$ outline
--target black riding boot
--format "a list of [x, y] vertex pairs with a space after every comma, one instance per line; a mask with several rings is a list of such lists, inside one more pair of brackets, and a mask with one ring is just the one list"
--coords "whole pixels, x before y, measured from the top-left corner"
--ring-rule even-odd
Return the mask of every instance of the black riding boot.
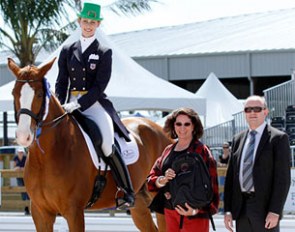
[[129, 174], [128, 170], [118, 150], [114, 144], [113, 147], [112, 153], [108, 158], [108, 163], [110, 166], [112, 173], [114, 179], [119, 189], [118, 191], [122, 191], [124, 195], [123, 197], [116, 197], [116, 205], [117, 209], [124, 209], [129, 208], [134, 206], [134, 193]]

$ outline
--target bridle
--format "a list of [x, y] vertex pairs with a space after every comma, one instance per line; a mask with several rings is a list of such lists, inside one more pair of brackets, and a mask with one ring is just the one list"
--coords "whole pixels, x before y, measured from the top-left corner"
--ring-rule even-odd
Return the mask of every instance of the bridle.
[[[45, 100], [43, 97], [42, 104], [40, 111], [36, 114], [32, 111], [26, 108], [20, 108], [17, 113], [15, 110], [16, 114], [15, 116], [16, 122], [19, 120], [17, 120], [21, 114], [26, 114], [30, 116], [30, 117], [34, 119], [37, 125], [42, 121], [42, 118], [45, 106]], [[41, 82], [43, 81], [39, 80], [34, 80], [31, 79], [27, 80], [16, 80], [16, 82], [26, 83]]]
[[15, 102], [14, 104], [15, 120], [18, 125], [18, 120], [21, 114], [25, 114], [30, 116], [31, 118], [35, 120], [36, 124], [36, 126], [34, 136], [37, 144], [41, 152], [44, 153], [44, 150], [41, 148], [39, 138], [41, 136], [42, 128], [45, 126], [49, 126], [49, 129], [52, 128], [56, 127], [67, 114], [65, 111], [65, 113], [49, 122], [45, 123], [43, 118], [47, 116], [47, 115], [46, 111], [49, 110], [45, 107], [48, 107], [49, 101], [46, 99], [51, 97], [51, 96], [47, 82], [46, 78], [38, 79], [31, 79], [29, 75], [32, 65], [30, 65], [29, 67], [28, 65], [28, 70], [24, 75], [24, 79], [16, 79], [16, 82], [23, 83], [28, 83], [28, 84], [36, 82], [41, 82], [43, 90], [44, 95], [43, 93], [42, 103], [41, 107], [38, 113], [36, 115], [33, 111], [26, 108], [20, 108], [17, 112]]
[[[44, 113], [45, 109], [45, 94], [44, 95], [42, 101], [42, 105], [39, 112], [36, 115], [33, 111], [26, 108], [20, 108], [16, 114], [15, 112], [15, 119], [17, 123], [19, 121], [17, 120], [21, 114], [25, 114], [28, 115], [35, 120], [37, 126], [36, 131], [39, 131], [39, 133], [37, 133], [37, 137], [40, 136], [41, 132], [40, 129], [45, 126], [47, 126], [54, 127], [59, 124], [59, 122], [67, 115], [66, 111], [65, 113], [49, 122], [44, 123], [43, 118]], [[42, 80], [37, 80], [29, 79], [27, 80], [16, 80], [16, 82], [27, 83], [39, 82], [43, 82], [43, 78]], [[42, 84], [45, 93], [47, 91], [45, 91], [44, 83], [42, 83], [43, 85]]]

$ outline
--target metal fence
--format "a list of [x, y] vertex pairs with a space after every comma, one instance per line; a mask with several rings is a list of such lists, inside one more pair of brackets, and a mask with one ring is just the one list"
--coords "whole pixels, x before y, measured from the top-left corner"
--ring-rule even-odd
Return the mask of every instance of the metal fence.
[[291, 166], [294, 167], [295, 167], [295, 146], [290, 146], [291, 152]]
[[295, 80], [290, 80], [274, 87], [264, 90], [264, 95], [268, 105], [269, 111], [269, 116], [270, 118], [277, 117], [284, 117], [285, 115], [285, 111], [288, 105], [295, 105]]
[[[16, 125], [14, 117], [14, 112], [0, 112], [0, 145], [7, 145], [9, 144], [4, 144], [4, 136], [6, 133], [8, 140], [14, 140], [15, 136]], [[5, 113], [5, 117], [4, 115]]]
[[[207, 128], [204, 131], [204, 135], [202, 141], [211, 147], [218, 147], [222, 146], [223, 142], [232, 140], [233, 136], [243, 130], [247, 129], [246, 122], [243, 111], [233, 115], [233, 120], [222, 123], [213, 127]], [[295, 105], [295, 80], [291, 80], [284, 83], [268, 89], [264, 90], [264, 94], [270, 111], [269, 114], [269, 118], [280, 116], [285, 116], [285, 111], [288, 105]]]
[[223, 142], [231, 140], [232, 138], [234, 127], [233, 125], [234, 121], [235, 120], [231, 120], [218, 125], [213, 127], [207, 128], [204, 130], [204, 134], [202, 139], [204, 143], [208, 145], [210, 147], [217, 147], [222, 146]]
[[210, 128], [205, 128], [204, 133], [203, 139], [202, 139], [204, 143], [211, 147], [220, 147], [226, 140], [227, 142], [231, 141], [234, 135], [248, 128], [244, 117], [244, 112], [240, 112], [233, 115], [233, 120], [228, 121]]

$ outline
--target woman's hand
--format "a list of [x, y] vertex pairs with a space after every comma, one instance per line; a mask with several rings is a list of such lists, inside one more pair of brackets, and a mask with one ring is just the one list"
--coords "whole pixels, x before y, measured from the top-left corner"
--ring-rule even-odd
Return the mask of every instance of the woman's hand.
[[71, 113], [75, 110], [80, 108], [82, 106], [77, 102], [79, 101], [72, 101], [74, 102], [67, 103], [61, 106], [65, 109], [65, 110], [67, 113]]
[[167, 179], [167, 183], [170, 179], [171, 181], [174, 177], [175, 178], [176, 175], [174, 170], [170, 168], [166, 170], [165, 173], [165, 178]]
[[173, 169], [170, 168], [165, 171], [165, 176], [160, 176], [157, 178], [156, 185], [159, 188], [164, 187], [171, 179], [175, 178], [176, 175]]
[[180, 215], [187, 216], [194, 216], [198, 213], [198, 209], [193, 209], [193, 208], [188, 205], [190, 204], [185, 203], [185, 208], [186, 206], [187, 210], [183, 208], [179, 205], [176, 206], [175, 209]]

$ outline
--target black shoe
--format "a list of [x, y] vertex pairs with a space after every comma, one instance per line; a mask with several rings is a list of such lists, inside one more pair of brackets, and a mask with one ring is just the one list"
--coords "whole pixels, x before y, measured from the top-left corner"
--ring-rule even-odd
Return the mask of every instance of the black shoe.
[[125, 192], [123, 197], [117, 197], [116, 200], [116, 209], [119, 210], [126, 210], [134, 207], [135, 201], [134, 194], [132, 193], [127, 193]]
[[25, 207], [24, 211], [25, 215], [30, 215], [30, 212], [28, 207]]

